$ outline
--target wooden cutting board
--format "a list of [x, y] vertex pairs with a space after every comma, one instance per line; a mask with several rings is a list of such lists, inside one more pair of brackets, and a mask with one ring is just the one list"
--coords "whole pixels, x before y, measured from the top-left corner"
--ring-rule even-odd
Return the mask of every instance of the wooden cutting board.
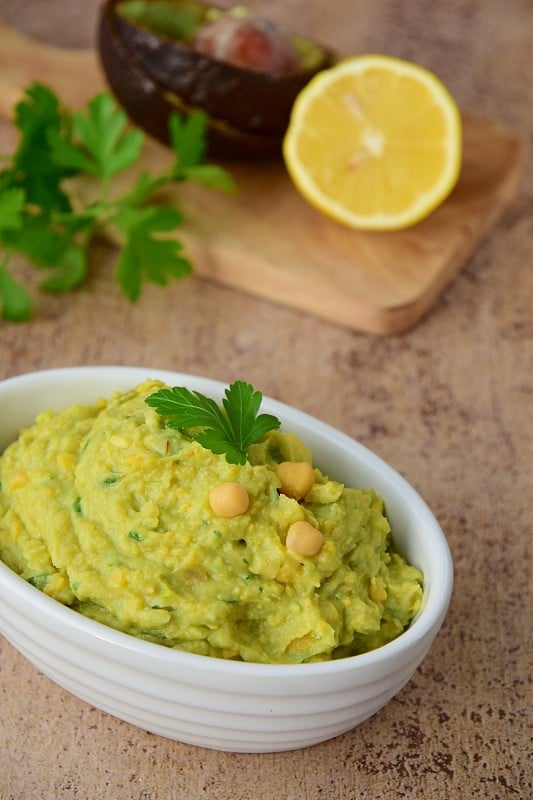
[[[387, 334], [409, 329], [419, 321], [516, 194], [523, 165], [523, 146], [512, 132], [494, 123], [464, 113], [464, 160], [459, 184], [445, 203], [427, 219], [406, 231], [383, 233], [357, 233], [328, 219], [308, 205], [294, 189], [282, 165], [230, 165], [240, 191], [230, 197], [192, 185], [177, 186], [170, 198], [185, 211], [186, 223], [178, 232], [199, 275], [309, 312], [352, 329]], [[36, 79], [53, 87], [68, 105], [78, 107], [106, 84], [93, 50], [63, 50], [28, 38], [0, 23], [0, 116], [9, 119], [23, 88]], [[169, 153], [150, 139], [146, 144], [142, 166], [156, 171], [169, 162]]]

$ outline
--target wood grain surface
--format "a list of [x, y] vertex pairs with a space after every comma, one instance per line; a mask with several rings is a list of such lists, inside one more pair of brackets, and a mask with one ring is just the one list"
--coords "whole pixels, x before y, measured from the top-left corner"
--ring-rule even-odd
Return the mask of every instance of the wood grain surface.
[[[261, 390], [333, 424], [379, 453], [414, 484], [438, 517], [448, 537], [455, 563], [455, 591], [444, 627], [414, 678], [380, 713], [350, 733], [304, 751], [253, 756], [215, 753], [150, 735], [94, 709], [50, 682], [5, 641], [0, 641], [0, 800], [354, 800], [531, 800], [531, 666], [532, 660], [531, 494], [533, 365], [533, 171], [529, 160], [516, 198], [414, 329], [384, 337], [358, 331], [297, 308], [199, 276], [166, 288], [148, 287], [137, 306], [127, 304], [113, 279], [114, 250], [102, 242], [95, 251], [88, 284], [70, 296], [38, 295], [33, 321], [22, 325], [0, 323], [0, 378], [43, 368], [81, 364], [131, 364], [187, 371], [226, 381], [245, 377]], [[330, 0], [254, 0], [249, 5], [294, 30], [314, 36], [346, 52], [382, 52], [415, 60], [439, 73], [467, 113], [510, 129], [529, 149], [531, 141], [533, 6], [529, 0], [456, 0], [437, 4], [432, 0]], [[0, 19], [24, 33], [62, 47], [89, 47], [93, 41], [98, 0], [0, 0]], [[34, 287], [41, 275], [15, 259], [14, 270]], [[9, 147], [12, 129], [0, 125], [2, 148]]]
[[[416, 324], [464, 263], [469, 254], [514, 197], [522, 171], [522, 145], [517, 135], [498, 124], [464, 113], [463, 118], [463, 162], [459, 182], [449, 198], [425, 220], [407, 230], [383, 233], [353, 231], [319, 213], [298, 195], [282, 164], [229, 165], [239, 191], [231, 196], [190, 184], [171, 187], [166, 193], [169, 202], [186, 209], [185, 224], [176, 233], [185, 244], [199, 275], [299, 308], [348, 327], [383, 334], [405, 330]], [[9, 119], [13, 105], [36, 75], [54, 88], [65, 101], [79, 107], [105, 84], [95, 53], [87, 50], [74, 51], [41, 43], [0, 24], [0, 113]], [[159, 173], [170, 162], [168, 150], [149, 139], [142, 155], [143, 168]], [[121, 184], [133, 184], [136, 173], [122, 177]]]

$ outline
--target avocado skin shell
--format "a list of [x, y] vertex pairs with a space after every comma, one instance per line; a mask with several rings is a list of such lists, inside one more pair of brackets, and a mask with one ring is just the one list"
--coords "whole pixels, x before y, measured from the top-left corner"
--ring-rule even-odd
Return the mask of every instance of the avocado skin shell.
[[334, 53], [324, 50], [324, 61], [313, 70], [282, 76], [241, 69], [194, 52], [184, 44], [167, 39], [134, 24], [117, 13], [116, 7], [121, 0], [108, 0], [101, 9], [97, 40], [100, 59], [110, 87], [133, 121], [152, 136], [165, 144], [169, 144], [168, 115], [173, 109], [185, 114], [192, 109], [203, 109], [209, 116], [209, 155], [235, 160], [254, 160], [280, 156], [283, 137], [288, 125], [293, 103], [298, 93], [316, 72], [334, 63]]

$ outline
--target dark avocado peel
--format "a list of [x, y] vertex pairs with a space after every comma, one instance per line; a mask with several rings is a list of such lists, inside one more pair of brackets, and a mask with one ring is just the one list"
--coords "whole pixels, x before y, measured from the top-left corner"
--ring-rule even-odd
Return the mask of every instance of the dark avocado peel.
[[300, 36], [288, 37], [297, 59], [294, 69], [283, 73], [238, 66], [194, 49], [194, 39], [211, 21], [231, 15], [246, 19], [248, 12], [242, 8], [226, 11], [192, 0], [108, 0], [103, 5], [99, 24], [98, 45], [102, 65], [110, 87], [133, 121], [156, 139], [168, 145], [168, 115], [173, 108], [185, 114], [194, 109], [201, 109], [209, 115], [209, 151], [211, 155], [232, 160], [261, 159], [280, 156], [282, 142], [295, 98], [308, 81], [319, 71], [332, 65], [336, 59], [334, 53]]

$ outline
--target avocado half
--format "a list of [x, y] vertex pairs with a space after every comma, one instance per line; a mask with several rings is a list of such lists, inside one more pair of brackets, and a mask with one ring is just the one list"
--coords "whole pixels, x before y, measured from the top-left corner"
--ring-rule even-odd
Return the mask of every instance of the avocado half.
[[209, 115], [209, 151], [212, 156], [233, 159], [257, 159], [279, 156], [295, 98], [308, 81], [318, 72], [334, 63], [334, 53], [303, 37], [290, 37], [302, 66], [295, 71], [281, 75], [241, 68], [196, 52], [187, 42], [196, 29], [222, 10], [193, 0], [106, 0], [101, 9], [98, 32], [98, 48], [101, 62], [108, 82], [117, 99], [135, 123], [161, 142], [169, 144], [168, 115], [173, 109], [185, 114], [194, 109], [201, 109]]

